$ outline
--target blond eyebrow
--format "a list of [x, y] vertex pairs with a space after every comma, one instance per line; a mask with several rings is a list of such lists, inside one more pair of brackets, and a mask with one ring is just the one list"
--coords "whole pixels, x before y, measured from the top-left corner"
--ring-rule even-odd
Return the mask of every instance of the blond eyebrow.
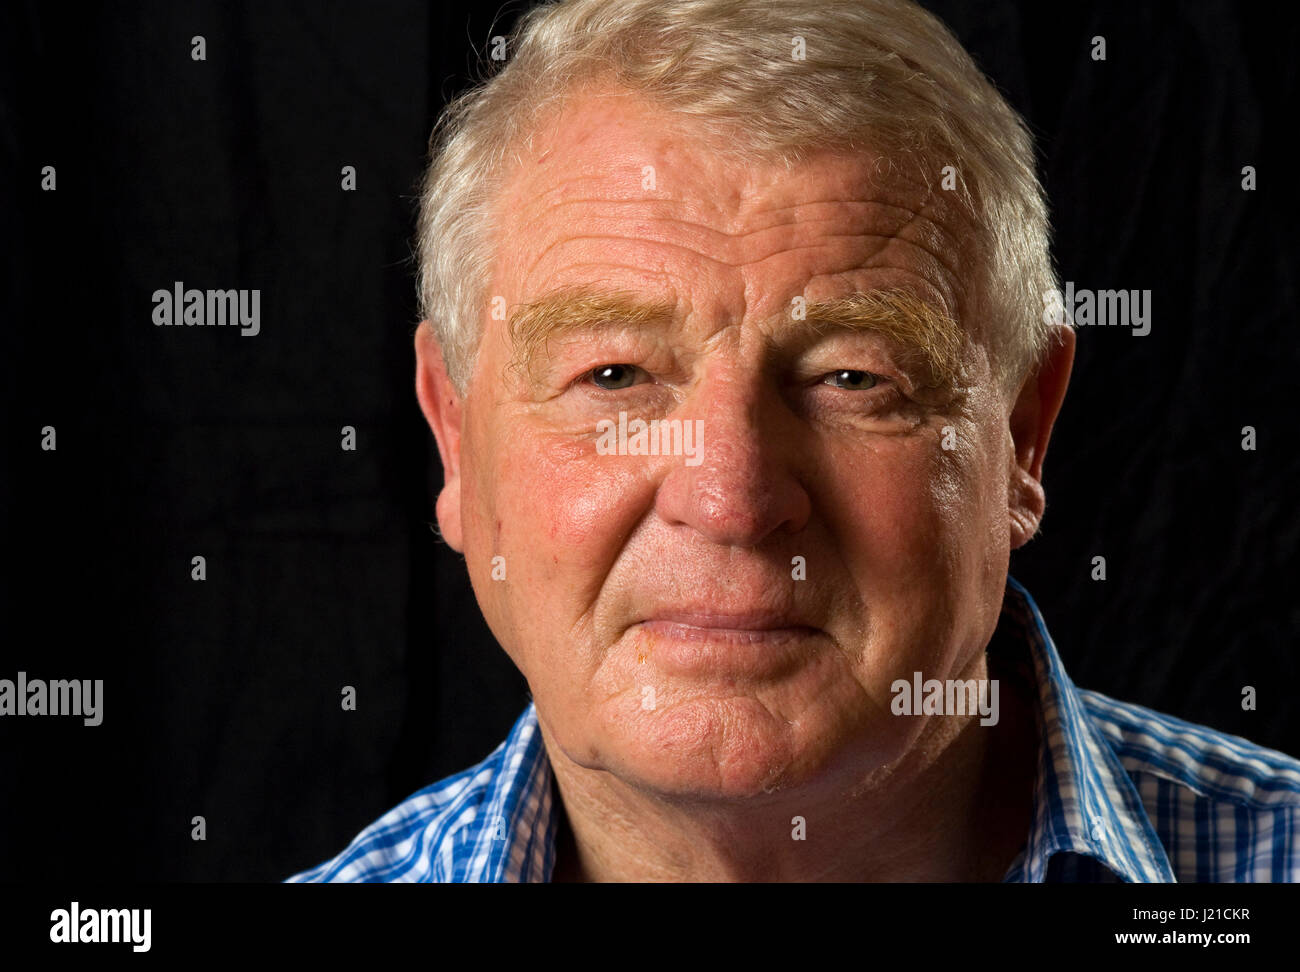
[[[818, 334], [836, 330], [878, 333], [899, 347], [902, 367], [918, 371], [921, 384], [928, 386], [954, 386], [962, 377], [961, 356], [966, 334], [958, 322], [909, 291], [885, 288], [807, 303], [803, 321], [785, 315], [787, 324], [803, 326]], [[632, 292], [580, 286], [560, 289], [515, 309], [506, 326], [514, 348], [515, 368], [525, 368], [554, 336], [597, 331], [607, 328], [637, 329], [670, 327], [675, 319], [675, 303], [670, 299], [648, 300]]]
[[951, 317], [909, 291], [898, 289], [867, 291], [810, 303], [806, 307], [806, 324], [819, 333], [832, 330], [879, 333], [899, 347], [904, 368], [920, 370], [918, 377], [923, 385], [949, 387], [957, 385], [963, 379], [962, 356], [966, 335], [961, 325]]
[[607, 328], [640, 329], [648, 327], [667, 327], [673, 323], [676, 307], [675, 302], [665, 299], [648, 301], [631, 291], [603, 290], [587, 287], [571, 287], [552, 292], [535, 301], [520, 306], [511, 315], [507, 327], [515, 352], [515, 365], [526, 365], [543, 349], [550, 338], [567, 334], [596, 331]]

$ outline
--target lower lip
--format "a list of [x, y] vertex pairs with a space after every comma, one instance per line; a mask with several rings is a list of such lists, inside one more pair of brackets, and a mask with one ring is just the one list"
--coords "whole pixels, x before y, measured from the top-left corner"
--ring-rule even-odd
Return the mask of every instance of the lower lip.
[[670, 621], [652, 620], [636, 624], [638, 663], [652, 661], [657, 669], [680, 674], [711, 674], [735, 677], [771, 677], [807, 658], [808, 644], [821, 633], [810, 627], [747, 628], [707, 627]]

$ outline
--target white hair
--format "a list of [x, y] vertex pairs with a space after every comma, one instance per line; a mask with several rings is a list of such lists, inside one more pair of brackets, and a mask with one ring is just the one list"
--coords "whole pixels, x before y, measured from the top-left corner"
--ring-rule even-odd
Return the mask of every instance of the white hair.
[[[564, 0], [535, 7], [522, 16], [506, 45], [507, 59], [498, 71], [447, 105], [432, 135], [419, 217], [419, 289], [422, 315], [432, 322], [452, 383], [465, 392], [481, 334], [496, 237], [493, 206], [514, 162], [545, 110], [582, 88], [606, 85], [639, 93], [652, 103], [689, 117], [702, 133], [727, 137], [733, 153], [755, 161], [782, 160], [789, 166], [816, 149], [851, 149], [868, 142], [892, 161], [914, 160], [935, 177], [943, 165], [955, 166], [958, 202], [974, 223], [985, 258], [980, 280], [996, 376], [1011, 391], [1046, 351], [1056, 329], [1042, 317], [1043, 294], [1060, 290], [1049, 252], [1050, 228], [1044, 194], [1036, 176], [1033, 141], [1024, 123], [940, 20], [908, 0]], [[798, 37], [804, 38], [805, 59], [792, 57]]]

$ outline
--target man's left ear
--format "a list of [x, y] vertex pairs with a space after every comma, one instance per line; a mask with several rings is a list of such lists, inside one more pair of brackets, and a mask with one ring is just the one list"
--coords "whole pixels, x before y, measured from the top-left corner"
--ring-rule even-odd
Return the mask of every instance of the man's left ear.
[[1064, 399], [1071, 372], [1075, 349], [1075, 334], [1071, 328], [1060, 327], [1038, 368], [1024, 382], [1012, 409], [1009, 424], [1015, 452], [1009, 483], [1008, 510], [1010, 521], [1010, 547], [1014, 550], [1028, 542], [1037, 531], [1045, 509], [1045, 494], [1041, 482], [1043, 462], [1053, 426]]

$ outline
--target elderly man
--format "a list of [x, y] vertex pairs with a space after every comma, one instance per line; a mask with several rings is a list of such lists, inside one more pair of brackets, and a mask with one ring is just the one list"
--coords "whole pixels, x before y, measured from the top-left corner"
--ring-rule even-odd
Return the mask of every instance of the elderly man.
[[1044, 511], [1043, 456], [1069, 380], [1075, 336], [1042, 312], [1055, 285], [1046, 212], [1025, 127], [942, 25], [918, 7], [899, 1], [575, 0], [531, 10], [507, 45], [507, 66], [446, 111], [426, 183], [420, 232], [425, 321], [416, 333], [417, 391], [446, 472], [436, 511], [445, 542], [464, 555], [481, 610], [534, 696], [505, 742], [481, 764], [420, 791], [367, 828], [337, 857], [291, 881], [791, 880], [954, 881], [1280, 881], [1300, 876], [1300, 763], [1280, 753], [1072, 686], [1030, 594], [1007, 576], [1009, 553], [1034, 536]]

